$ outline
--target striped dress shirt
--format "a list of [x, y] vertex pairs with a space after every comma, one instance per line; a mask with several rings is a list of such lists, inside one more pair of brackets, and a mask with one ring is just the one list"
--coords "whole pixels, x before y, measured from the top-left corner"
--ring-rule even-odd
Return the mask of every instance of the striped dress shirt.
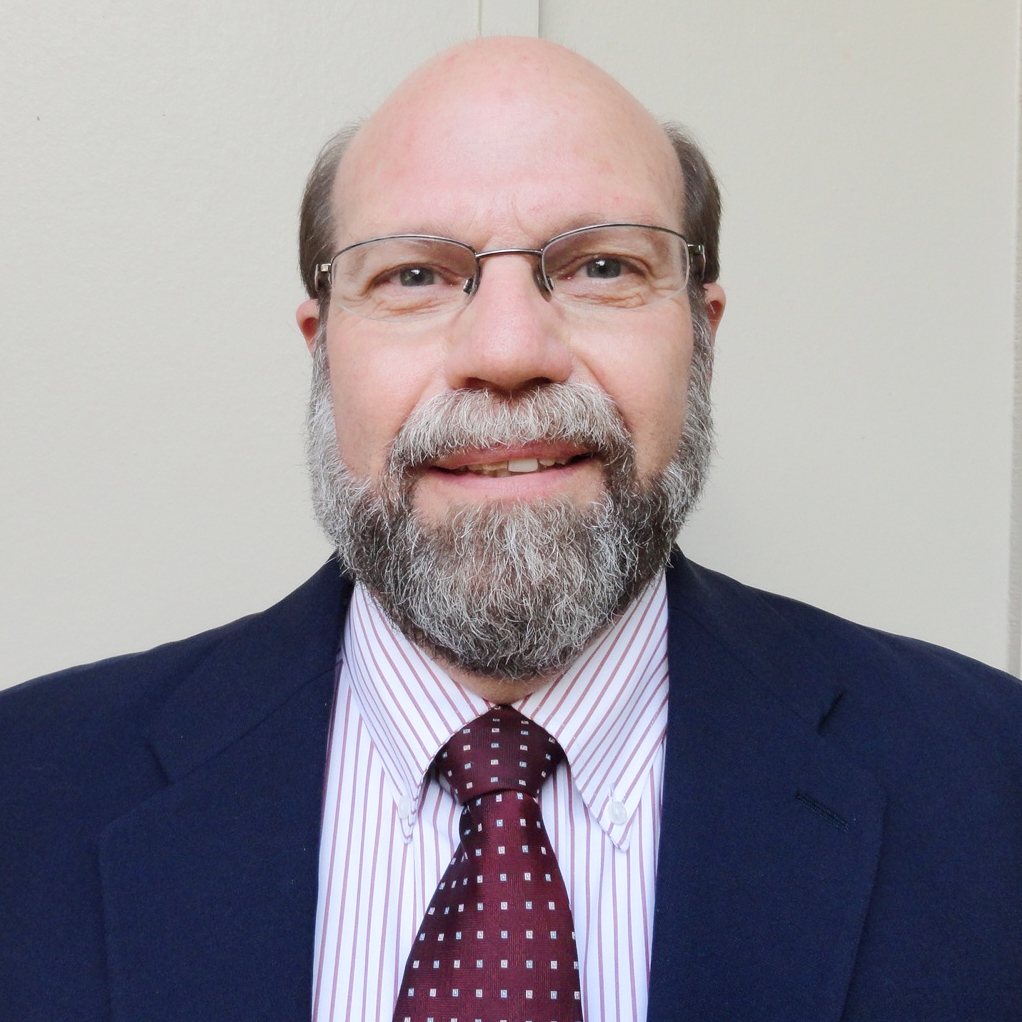
[[[455, 731], [485, 711], [490, 704], [454, 682], [436, 663], [395, 629], [363, 587], [356, 586], [344, 631], [328, 754], [320, 855], [312, 1022], [391, 1019], [405, 962], [428, 903], [459, 842], [461, 808], [432, 766], [435, 755]], [[552, 684], [513, 705], [559, 740], [567, 757], [541, 792], [541, 810], [568, 889], [579, 952], [584, 1018], [589, 1022], [641, 1022], [646, 1014], [667, 711], [666, 590], [661, 577]]]

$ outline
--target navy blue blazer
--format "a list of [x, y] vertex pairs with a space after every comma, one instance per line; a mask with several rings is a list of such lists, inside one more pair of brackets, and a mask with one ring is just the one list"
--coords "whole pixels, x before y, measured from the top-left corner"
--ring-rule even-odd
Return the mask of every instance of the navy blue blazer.
[[[663, 822], [657, 881], [649, 1018], [653, 1020], [960, 1022], [1022, 1019], [1022, 687], [1006, 675], [939, 648], [866, 629], [698, 568], [678, 555], [668, 575], [670, 691]], [[335, 650], [350, 589], [332, 562], [278, 606], [223, 628], [155, 650], [61, 673], [0, 694], [0, 1019], [21, 1022], [112, 1019], [121, 1022], [309, 1020], [321, 799]]]

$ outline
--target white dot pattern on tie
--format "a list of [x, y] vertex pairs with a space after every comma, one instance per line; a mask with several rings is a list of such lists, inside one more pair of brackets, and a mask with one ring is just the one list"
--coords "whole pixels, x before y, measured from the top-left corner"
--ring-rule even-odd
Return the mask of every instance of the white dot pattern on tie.
[[464, 806], [460, 844], [429, 905], [407, 963], [394, 1016], [396, 1022], [474, 1022], [582, 1022], [578, 960], [566, 890], [543, 825], [538, 802], [540, 788], [564, 754], [552, 736], [510, 707], [496, 706], [454, 735], [435, 762]]

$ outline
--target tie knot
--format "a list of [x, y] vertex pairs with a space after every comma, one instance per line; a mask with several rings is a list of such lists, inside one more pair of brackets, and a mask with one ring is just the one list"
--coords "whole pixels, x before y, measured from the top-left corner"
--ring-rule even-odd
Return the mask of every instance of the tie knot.
[[491, 709], [455, 733], [438, 755], [437, 762], [440, 770], [447, 777], [458, 800], [463, 803], [492, 792], [512, 790], [526, 792], [537, 799], [542, 785], [564, 755], [560, 746], [546, 731], [511, 707], [499, 705]]

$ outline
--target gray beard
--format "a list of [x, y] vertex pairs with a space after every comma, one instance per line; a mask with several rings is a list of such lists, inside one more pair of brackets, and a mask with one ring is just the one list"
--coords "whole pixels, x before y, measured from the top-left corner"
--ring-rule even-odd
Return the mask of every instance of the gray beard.
[[[401, 632], [437, 658], [476, 674], [509, 682], [547, 676], [565, 668], [664, 568], [680, 528], [697, 501], [713, 450], [709, 392], [712, 352], [707, 321], [697, 313], [686, 422], [675, 457], [665, 469], [644, 484], [635, 477], [635, 448], [612, 401], [596, 388], [573, 383], [543, 385], [514, 398], [500, 398], [485, 390], [447, 392], [414, 410], [393, 442], [380, 484], [356, 478], [341, 462], [337, 444], [324, 339], [317, 339], [307, 425], [306, 450], [315, 515], [348, 574], [365, 585]], [[605, 489], [600, 499], [582, 508], [569, 500], [467, 504], [455, 508], [447, 522], [424, 522], [412, 504], [418, 468], [460, 450], [511, 446], [536, 440], [563, 441], [593, 452], [604, 464]]]

